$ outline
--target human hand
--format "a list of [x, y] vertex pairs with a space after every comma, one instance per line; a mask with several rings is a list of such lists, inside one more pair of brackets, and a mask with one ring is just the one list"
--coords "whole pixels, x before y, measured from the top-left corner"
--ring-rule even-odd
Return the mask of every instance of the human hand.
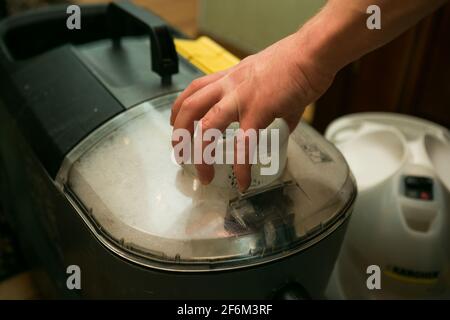
[[[304, 51], [296, 33], [278, 42], [257, 54], [247, 58], [231, 69], [197, 79], [178, 97], [173, 106], [170, 120], [174, 130], [183, 128], [189, 131], [193, 136], [194, 128], [194, 121], [201, 121], [203, 131], [214, 128], [224, 131], [232, 122], [239, 121], [241, 129], [245, 131], [249, 129], [263, 129], [272, 123], [275, 118], [284, 118], [292, 133], [300, 120], [306, 106], [319, 98], [330, 85], [334, 77], [334, 72], [328, 72], [315, 63], [314, 57]], [[234, 164], [234, 171], [240, 191], [244, 191], [249, 187], [251, 180], [251, 166], [248, 161], [244, 164]], [[200, 181], [204, 184], [209, 184], [214, 177], [214, 166], [203, 163], [196, 166]], [[180, 141], [171, 141], [174, 146]], [[246, 155], [250, 152], [247, 144]]]

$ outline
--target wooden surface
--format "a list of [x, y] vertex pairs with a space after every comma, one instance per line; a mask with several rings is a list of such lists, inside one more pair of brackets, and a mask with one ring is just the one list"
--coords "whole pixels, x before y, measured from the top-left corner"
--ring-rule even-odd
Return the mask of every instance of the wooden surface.
[[[172, 25], [179, 29], [183, 32], [192, 37], [197, 36], [198, 32], [197, 24], [198, 10], [198, 0], [133, 0], [133, 2], [154, 12], [166, 20]], [[105, 0], [76, 0], [77, 3], [84, 4], [106, 3], [111, 1]]]
[[32, 281], [31, 275], [28, 273], [21, 273], [2, 282], [0, 282], [0, 300], [24, 300], [39, 299], [40, 296], [34, 285]]

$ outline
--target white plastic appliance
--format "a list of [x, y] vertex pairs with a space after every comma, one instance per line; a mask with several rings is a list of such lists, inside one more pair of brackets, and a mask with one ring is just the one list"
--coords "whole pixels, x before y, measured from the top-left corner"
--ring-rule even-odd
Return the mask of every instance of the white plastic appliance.
[[[326, 131], [326, 137], [341, 150], [356, 178], [359, 193], [346, 237], [327, 289], [327, 298], [344, 299], [450, 298], [449, 246], [450, 174], [450, 135], [447, 129], [434, 123], [409, 116], [386, 113], [361, 113], [342, 117], [333, 122]], [[368, 289], [367, 280], [373, 273], [366, 270], [370, 265], [380, 266], [380, 281], [381, 289]]]

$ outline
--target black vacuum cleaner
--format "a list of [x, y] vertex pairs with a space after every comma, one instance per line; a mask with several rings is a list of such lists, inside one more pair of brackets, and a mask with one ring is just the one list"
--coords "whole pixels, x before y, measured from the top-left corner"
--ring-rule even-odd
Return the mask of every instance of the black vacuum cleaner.
[[[236, 190], [214, 186], [202, 186], [195, 177], [170, 160], [171, 150], [169, 116], [173, 100], [193, 80], [204, 74], [176, 53], [173, 38], [186, 38], [157, 16], [127, 2], [119, 2], [106, 5], [82, 6], [82, 30], [67, 30], [65, 7], [51, 7], [3, 19], [0, 24], [0, 168], [5, 178], [1, 183], [1, 200], [7, 209], [8, 219], [19, 237], [24, 254], [40, 287], [49, 297], [70, 298], [206, 299], [321, 298], [341, 245], [356, 194], [354, 179], [341, 153], [307, 124], [302, 123], [290, 136], [285, 170], [276, 188], [261, 189], [256, 197], [236, 199]], [[68, 286], [70, 270], [80, 270], [80, 289]]]

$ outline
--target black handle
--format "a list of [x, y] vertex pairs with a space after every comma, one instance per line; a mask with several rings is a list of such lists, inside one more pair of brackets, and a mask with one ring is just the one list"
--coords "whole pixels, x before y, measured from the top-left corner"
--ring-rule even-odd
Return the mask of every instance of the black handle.
[[152, 26], [150, 22], [151, 18], [147, 12], [134, 5], [128, 1], [120, 1], [118, 2], [113, 2], [108, 5], [107, 13], [112, 39], [116, 45], [120, 45], [121, 36], [124, 34], [123, 30], [124, 26], [130, 25], [136, 28], [142, 28], [149, 35], [151, 46], [151, 56], [152, 70], [161, 77], [163, 86], [171, 84], [172, 75], [178, 73], [179, 69], [179, 62], [173, 38], [167, 26], [165, 25]]

